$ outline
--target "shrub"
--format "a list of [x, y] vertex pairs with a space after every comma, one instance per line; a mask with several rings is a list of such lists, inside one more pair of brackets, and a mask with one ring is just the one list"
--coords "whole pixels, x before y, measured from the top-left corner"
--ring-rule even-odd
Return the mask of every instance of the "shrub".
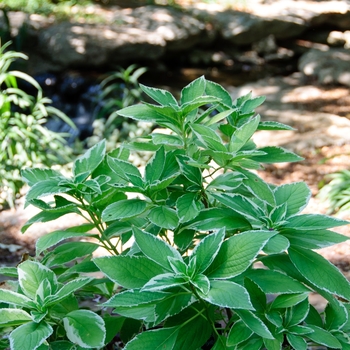
[[320, 189], [318, 197], [322, 200], [328, 205], [329, 213], [349, 211], [350, 207], [350, 171], [346, 169], [329, 175], [326, 177], [332, 180]]
[[[234, 101], [222, 86], [200, 77], [184, 88], [179, 102], [167, 91], [140, 85], [144, 92], [158, 103], [129, 106], [117, 112], [122, 116], [155, 123], [172, 131], [168, 133], [154, 133], [140, 140], [127, 143], [106, 154], [106, 141], [101, 141], [74, 162], [72, 178], [50, 169], [27, 168], [21, 173], [29, 185], [26, 201], [42, 210], [24, 225], [23, 232], [32, 224], [49, 221], [69, 213], [75, 213], [87, 218], [88, 224], [49, 233], [37, 240], [35, 257], [14, 267], [2, 268], [0, 272], [19, 279], [10, 290], [0, 289], [0, 325], [6, 329], [12, 350], [49, 349], [71, 349], [75, 346], [86, 348], [102, 348], [111, 342], [125, 344], [125, 350], [184, 349], [305, 349], [311, 344], [340, 349], [349, 349], [349, 283], [337, 268], [313, 250], [345, 241], [345, 237], [328, 229], [348, 223], [325, 215], [300, 213], [310, 199], [310, 189], [302, 182], [275, 186], [264, 182], [253, 170], [261, 168], [261, 163], [299, 161], [300, 157], [280, 147], [257, 148], [251, 137], [260, 129], [284, 130], [291, 128], [280, 123], [263, 121], [253, 110], [264, 101], [263, 97], [243, 96]], [[128, 161], [130, 151], [142, 149], [155, 152], [142, 171]], [[311, 291], [321, 295], [329, 302], [322, 316], [307, 300]], [[102, 301], [101, 308], [94, 312], [79, 307], [79, 300], [93, 295]], [[100, 247], [104, 247], [110, 256], [92, 258], [92, 254]], [[99, 271], [105, 274], [103, 278], [89, 278], [84, 275]], [[47, 203], [41, 198], [52, 194], [55, 201]], [[96, 304], [91, 299], [90, 308], [96, 310]]]
[[[20, 175], [20, 170], [26, 167], [42, 165], [47, 166], [68, 161], [70, 153], [64, 138], [65, 135], [48, 130], [45, 126], [48, 117], [59, 117], [74, 127], [74, 125], [66, 115], [50, 105], [51, 101], [43, 95], [40, 85], [30, 76], [22, 72], [10, 69], [11, 63], [19, 58], [26, 59], [25, 55], [12, 51], [6, 51], [10, 43], [0, 46], [0, 166], [0, 206], [8, 204], [13, 208], [15, 199], [24, 183]], [[36, 91], [36, 97], [29, 95], [18, 86], [17, 78], [25, 82]]]

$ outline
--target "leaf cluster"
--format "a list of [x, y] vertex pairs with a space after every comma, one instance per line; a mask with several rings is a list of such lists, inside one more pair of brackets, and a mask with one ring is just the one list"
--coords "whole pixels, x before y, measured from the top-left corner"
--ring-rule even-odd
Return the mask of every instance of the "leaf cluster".
[[[28, 298], [25, 310], [30, 317], [11, 326], [10, 343], [12, 350], [20, 349], [14, 339], [36, 323], [44, 326], [40, 344], [54, 348], [57, 342], [64, 343], [60, 349], [105, 347], [117, 334], [127, 350], [180, 349], [200, 349], [211, 341], [213, 349], [305, 349], [314, 344], [337, 349], [349, 349], [349, 314], [350, 284], [338, 269], [313, 250], [345, 241], [347, 237], [329, 230], [348, 222], [324, 215], [302, 213], [312, 194], [303, 182], [275, 186], [267, 183], [256, 174], [264, 163], [299, 161], [301, 157], [280, 147], [258, 148], [252, 138], [255, 132], [263, 129], [282, 130], [289, 129], [287, 125], [263, 120], [254, 111], [265, 99], [248, 94], [233, 101], [223, 86], [200, 77], [182, 89], [179, 102], [168, 91], [140, 85], [142, 90], [156, 102], [133, 105], [118, 111], [118, 115], [140, 121], [152, 122], [169, 132], [156, 132], [107, 152], [104, 139], [74, 161], [71, 178], [51, 169], [27, 168], [21, 174], [30, 187], [25, 201], [41, 210], [23, 226], [23, 233], [31, 225], [56, 219], [70, 213], [79, 214], [87, 220], [87, 224], [49, 233], [37, 240], [34, 262], [20, 264], [18, 268], [1, 272], [17, 277], [21, 292]], [[52, 310], [44, 309], [52, 304], [62, 309], [60, 296], [71, 287], [78, 304], [89, 291], [102, 298], [101, 307], [84, 320], [85, 314], [91, 310], [66, 310], [57, 323], [52, 316]], [[26, 283], [29, 273], [20, 272], [29, 264], [33, 264], [46, 275], [28, 296]], [[132, 151], [149, 150], [153, 155], [142, 170], [129, 161]], [[309, 293], [318, 293], [329, 302], [322, 316], [308, 301]], [[100, 330], [96, 346], [82, 336], [81, 327]], [[14, 302], [3, 296], [4, 316]], [[35, 318], [29, 311], [37, 306], [46, 315]], [[103, 277], [87, 279], [86, 275], [102, 271]], [[94, 253], [101, 248], [106, 250], [106, 256], [94, 257]], [[48, 196], [53, 196], [51, 202], [43, 199]]]

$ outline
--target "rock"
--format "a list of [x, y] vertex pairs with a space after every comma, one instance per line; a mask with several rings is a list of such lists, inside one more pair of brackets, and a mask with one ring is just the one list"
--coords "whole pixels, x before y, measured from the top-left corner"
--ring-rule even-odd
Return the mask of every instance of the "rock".
[[137, 60], [141, 58], [146, 58], [150, 60], [159, 58], [164, 52], [165, 41], [155, 33], [151, 33], [138, 28], [133, 29], [113, 27], [105, 25], [95, 25], [63, 22], [54, 25], [39, 34], [39, 39], [38, 50], [45, 56], [57, 64], [62, 68], [75, 68], [111, 66], [127, 60]]
[[299, 70], [307, 76], [315, 77], [321, 84], [340, 84], [350, 86], [350, 51], [345, 49], [333, 49], [333, 48], [326, 51], [311, 49], [300, 58], [299, 63]]
[[220, 34], [224, 39], [238, 45], [249, 45], [272, 35], [277, 39], [283, 39], [297, 36], [307, 29], [306, 22], [300, 18], [286, 15], [281, 15], [277, 17], [262, 17], [248, 13], [236, 11], [225, 11], [216, 15], [215, 20], [217, 26]]
[[205, 27], [200, 21], [173, 8], [146, 6], [141, 8], [131, 9], [115, 10], [111, 24], [95, 24], [62, 22], [54, 25], [39, 33], [39, 40], [38, 51], [63, 68], [74, 67], [111, 67], [124, 62], [147, 60], [156, 60], [163, 56], [166, 51], [183, 50], [188, 49], [199, 43], [203, 38]]
[[333, 31], [331, 32], [330, 32], [328, 37], [327, 40], [328, 44], [329, 44], [332, 46], [341, 46], [347, 49], [350, 49], [350, 31], [341, 32], [339, 31]]
[[344, 47], [345, 43], [346, 45], [346, 40], [343, 33], [339, 31], [331, 31], [327, 37], [327, 43], [331, 46], [340, 47]]
[[[123, 8], [114, 5], [118, 4], [131, 5], [139, 1], [110, 0], [110, 5], [106, 7], [97, 4], [72, 7], [72, 11], [85, 11], [86, 15], [75, 22], [59, 21], [52, 16], [46, 18], [42, 16], [8, 12], [11, 26], [11, 33], [16, 43], [20, 43], [22, 51], [35, 58], [31, 72], [50, 71], [60, 71], [72, 68], [85, 69], [112, 69], [116, 66], [134, 63], [146, 64], [151, 61], [161, 64], [160, 60], [175, 62], [199, 62], [210, 65], [220, 64], [231, 65], [236, 61], [262, 65], [268, 62], [285, 62], [296, 56], [310, 49], [344, 44], [346, 48], [350, 47], [350, 0], [315, 1], [315, 0], [276, 1], [269, 3], [265, 0], [252, 0], [240, 11], [211, 6], [202, 2], [191, 2], [191, 6], [180, 9], [170, 6], [147, 6]], [[0, 31], [6, 29], [6, 22], [0, 10]], [[89, 21], [92, 14], [104, 20], [93, 23]], [[295, 43], [293, 47], [288, 46], [287, 41]], [[197, 56], [200, 51], [205, 53], [204, 57]], [[348, 79], [341, 76], [340, 80]]]

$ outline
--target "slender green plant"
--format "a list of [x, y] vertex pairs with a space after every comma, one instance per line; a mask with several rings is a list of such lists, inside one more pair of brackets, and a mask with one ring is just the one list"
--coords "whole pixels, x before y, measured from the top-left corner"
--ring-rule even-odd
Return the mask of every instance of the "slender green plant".
[[149, 133], [150, 129], [146, 124], [140, 125], [129, 119], [124, 118], [117, 114], [118, 110], [142, 101], [143, 92], [139, 86], [139, 79], [148, 69], [144, 67], [137, 67], [137, 65], [131, 65], [126, 68], [120, 68], [115, 72], [108, 75], [100, 84], [101, 93], [97, 97], [95, 102], [96, 106], [94, 110], [93, 135], [87, 141], [87, 145], [93, 145], [103, 139], [107, 139], [107, 150], [112, 150], [116, 144], [133, 137], [133, 135]]
[[[58, 117], [62, 119], [73, 127], [75, 126], [66, 115], [57, 109], [50, 105], [51, 101], [45, 97], [39, 84], [30, 76], [20, 71], [10, 70], [12, 62], [20, 58], [24, 59], [28, 58], [21, 53], [13, 51], [6, 51], [10, 44], [9, 42], [0, 47], [0, 171], [0, 206], [8, 204], [13, 208], [16, 196], [24, 184], [19, 171], [25, 167], [42, 165], [48, 166], [69, 161], [69, 149], [66, 144], [63, 134], [53, 132], [44, 127], [48, 117]], [[25, 82], [37, 91], [37, 96], [30, 96], [18, 86], [18, 79]]]
[[[233, 101], [227, 91], [220, 85], [200, 77], [182, 89], [179, 102], [167, 91], [141, 85], [142, 90], [156, 102], [133, 105], [118, 111], [121, 116], [154, 123], [169, 130], [129, 142], [107, 154], [105, 141], [101, 141], [75, 160], [71, 178], [51, 169], [28, 168], [21, 172], [29, 187], [25, 202], [41, 210], [23, 226], [23, 233], [31, 225], [56, 219], [72, 212], [86, 218], [87, 224], [49, 233], [39, 238], [36, 244], [36, 255], [18, 266], [0, 269], [2, 274], [17, 278], [19, 282], [11, 282], [12, 290], [0, 289], [0, 323], [8, 337], [11, 350], [94, 348], [107, 348], [113, 343], [127, 350], [182, 349], [292, 349], [303, 350], [314, 344], [334, 349], [349, 349], [350, 284], [338, 269], [314, 250], [344, 241], [349, 238], [329, 230], [348, 222], [325, 215], [302, 213], [312, 194], [304, 182], [274, 186], [263, 181], [255, 172], [264, 163], [299, 161], [301, 157], [280, 147], [257, 148], [251, 137], [258, 130], [288, 130], [292, 128], [280, 123], [264, 121], [254, 111], [265, 99], [248, 94]], [[155, 152], [142, 171], [129, 161], [130, 152], [141, 149]], [[329, 302], [321, 315], [308, 301], [309, 293], [318, 293]], [[91, 312], [79, 304], [90, 295]], [[106, 249], [106, 256], [92, 257], [97, 248]], [[73, 309], [68, 307], [68, 294], [75, 300]], [[104, 275], [99, 278], [85, 276], [98, 271]], [[96, 296], [102, 300], [100, 308], [96, 308]], [[51, 203], [42, 199], [49, 195], [54, 197]]]
[[326, 176], [331, 181], [324, 186], [323, 186], [319, 192], [318, 197], [325, 202], [328, 206], [328, 213], [340, 212], [338, 213], [349, 211], [350, 207], [350, 171], [346, 169]]

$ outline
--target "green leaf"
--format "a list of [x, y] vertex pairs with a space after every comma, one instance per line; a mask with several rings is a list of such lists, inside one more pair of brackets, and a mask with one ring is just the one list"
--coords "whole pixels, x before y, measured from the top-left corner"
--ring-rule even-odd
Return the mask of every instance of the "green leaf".
[[250, 220], [251, 223], [257, 222], [259, 223], [258, 219], [265, 216], [264, 211], [253, 201], [248, 198], [238, 194], [226, 193], [219, 193], [211, 193], [212, 196], [222, 204], [242, 215], [246, 218]]
[[[235, 109], [228, 109], [230, 110], [226, 110], [219, 113], [214, 116], [211, 116], [209, 120], [205, 122], [205, 125], [208, 126], [215, 124], [216, 124], [222, 120], [225, 119], [235, 111], [237, 110]], [[228, 125], [226, 124], [221, 124], [224, 125]]]
[[143, 200], [136, 198], [130, 199], [120, 200], [107, 206], [102, 213], [102, 220], [106, 222], [111, 221], [122, 219], [129, 218], [137, 216], [141, 214], [145, 211], [147, 207], [147, 203]]
[[195, 163], [195, 161], [189, 157], [185, 156], [178, 155], [177, 157], [178, 165], [179, 163], [181, 173], [191, 182], [201, 187], [202, 185], [202, 174], [200, 169], [191, 165], [187, 164], [190, 163]]
[[161, 300], [156, 302], [155, 310], [156, 318], [156, 323], [160, 323], [166, 319], [179, 313], [190, 305], [196, 301], [192, 296], [191, 293], [187, 293], [181, 290], [177, 290], [179, 291], [175, 293], [169, 293], [165, 298]]
[[[291, 327], [296, 326], [304, 321], [308, 314], [310, 305], [308, 300], [306, 297], [304, 300], [298, 303], [292, 307], [287, 309], [285, 315], [285, 327], [287, 328]], [[308, 333], [312, 331], [310, 329]]]
[[[77, 203], [71, 201], [61, 196], [56, 195], [54, 196], [55, 204], [52, 206], [48, 205], [46, 202], [36, 199], [33, 200], [29, 203], [34, 205], [40, 209], [45, 213], [47, 212], [48, 214], [52, 213], [55, 214], [59, 214], [61, 216], [70, 213], [75, 213], [80, 214], [80, 212], [78, 208]], [[42, 218], [40, 216], [41, 213], [39, 213], [36, 215], [26, 223], [27, 226], [29, 222], [31, 223], [45, 221], [43, 220], [38, 220], [38, 218]], [[24, 231], [22, 228], [22, 232]], [[58, 215], [56, 216], [59, 217]]]
[[222, 243], [225, 237], [225, 229], [221, 229], [207, 236], [198, 243], [194, 249], [190, 257], [191, 260], [195, 259], [196, 273], [200, 274], [204, 272], [210, 265], [215, 258], [219, 251]]
[[210, 280], [210, 289], [208, 293], [200, 296], [208, 302], [215, 305], [226, 308], [240, 309], [251, 310], [255, 310], [251, 303], [248, 291], [240, 285], [230, 281]]
[[[166, 323], [166, 327], [170, 327], [180, 325], [179, 333], [174, 346], [173, 350], [195, 349], [199, 349], [203, 346], [210, 336], [212, 332], [212, 328], [210, 323], [202, 316], [205, 310], [199, 308], [198, 304], [193, 304], [190, 308], [186, 308], [179, 314], [167, 319]], [[186, 321], [186, 327], [181, 327], [185, 319]]]
[[222, 174], [221, 174], [215, 178], [208, 184], [207, 189], [208, 190], [213, 188], [218, 190], [227, 191], [231, 191], [239, 187], [242, 183], [242, 181], [245, 177], [244, 175], [238, 172], [230, 172]]
[[0, 302], [1, 302], [14, 305], [21, 307], [28, 308], [36, 308], [36, 304], [29, 298], [24, 295], [11, 291], [10, 290], [0, 289]]
[[217, 151], [226, 152], [227, 150], [223, 143], [222, 139], [220, 137], [214, 130], [207, 126], [196, 124], [194, 124], [190, 126], [192, 130], [201, 144], [207, 148]]
[[287, 333], [286, 336], [289, 343], [294, 349], [307, 350], [307, 344], [305, 340], [300, 336], [289, 333]]
[[310, 282], [317, 287], [329, 293], [335, 294], [348, 300], [350, 300], [350, 283], [336, 267], [327, 260], [318, 254], [312, 251], [301, 248], [291, 247], [289, 249], [289, 256], [292, 262], [299, 272]]
[[17, 268], [15, 267], [7, 267], [3, 266], [5, 267], [0, 267], [0, 275], [6, 276], [8, 277], [12, 277], [16, 279], [18, 278]]
[[186, 222], [191, 220], [195, 218], [199, 213], [201, 208], [201, 204], [199, 200], [198, 199], [198, 194], [196, 193], [188, 193], [178, 198], [178, 199], [176, 203], [177, 213], [178, 218], [180, 223]]
[[295, 229], [301, 229], [305, 231], [308, 230], [319, 230], [326, 229], [349, 224], [349, 222], [332, 217], [320, 214], [302, 214], [304, 215], [299, 215], [288, 218], [288, 222], [281, 226], [282, 228]]
[[107, 313], [103, 315], [103, 319], [105, 324], [106, 329], [106, 333], [105, 344], [107, 344], [111, 343], [113, 339], [114, 339], [116, 334], [121, 333], [121, 329], [125, 321], [125, 317], [116, 316], [112, 316]]
[[[63, 341], [56, 341], [50, 342], [50, 345], [51, 349], [49, 350], [76, 350], [76, 346], [72, 343], [71, 342], [62, 340]], [[40, 350], [40, 349], [41, 348], [37, 349]]]
[[270, 339], [274, 339], [273, 335], [271, 333], [267, 327], [260, 318], [255, 315], [251, 311], [242, 309], [235, 309], [235, 311], [248, 328], [249, 328], [255, 333], [264, 338]]
[[157, 291], [150, 291], [130, 290], [125, 291], [116, 294], [111, 298], [103, 304], [103, 306], [116, 308], [119, 307], [131, 307], [140, 305], [145, 304], [149, 304], [157, 302], [167, 297], [170, 293], [163, 292]]
[[330, 348], [342, 349], [342, 345], [341, 344], [336, 337], [335, 337], [329, 332], [317, 326], [308, 324], [307, 326], [313, 330], [315, 332], [305, 335], [314, 342], [318, 344], [320, 344]]
[[99, 165], [103, 161], [106, 151], [106, 141], [102, 140], [83, 154], [83, 155], [79, 157], [74, 161], [73, 166], [72, 172], [75, 177], [81, 175], [83, 176], [79, 181], [84, 181]]
[[95, 250], [99, 248], [99, 246], [97, 243], [87, 242], [68, 242], [57, 246], [53, 251], [49, 258], [48, 263], [50, 266], [59, 265], [69, 262], [81, 257], [92, 254]]
[[60, 173], [52, 169], [34, 168], [28, 168], [21, 170], [21, 175], [23, 179], [29, 186], [33, 186], [35, 184], [45, 180], [56, 179], [60, 180], [64, 177]]
[[249, 171], [242, 169], [238, 170], [247, 178], [243, 180], [243, 183], [248, 190], [255, 196], [257, 197], [264, 202], [272, 206], [273, 208], [275, 205], [275, 198], [273, 193], [269, 185], [258, 176], [255, 174]]
[[8, 308], [3, 308], [5, 309], [0, 309], [0, 328], [3, 327], [11, 327], [23, 324], [32, 320], [31, 316], [25, 311], [20, 309]]
[[227, 345], [230, 346], [234, 346], [239, 344], [248, 339], [253, 333], [253, 331], [248, 327], [245, 324], [242, 320], [238, 320], [240, 321], [235, 322], [231, 328], [227, 338]]
[[216, 341], [213, 347], [212, 346], [212, 350], [234, 350], [235, 348], [236, 347], [231, 347], [226, 345], [226, 337], [224, 336], [219, 336]]
[[146, 86], [142, 84], [139, 84], [140, 88], [150, 97], [161, 105], [165, 105], [169, 106], [173, 105], [177, 105], [177, 101], [173, 95], [169, 92], [165, 90]]
[[277, 235], [273, 237], [269, 240], [269, 241], [265, 246], [263, 251], [267, 254], [277, 254], [285, 251], [289, 248], [290, 244], [288, 239], [282, 235]]
[[152, 133], [152, 139], [154, 144], [157, 145], [166, 145], [179, 147], [183, 146], [183, 141], [179, 136], [175, 135], [170, 135], [158, 133]]
[[165, 273], [166, 274], [161, 274], [154, 277], [143, 286], [142, 290], [147, 291], [158, 291], [174, 287], [180, 286], [187, 283], [189, 281], [188, 280], [185, 275], [181, 274]]
[[[122, 160], [121, 159], [113, 158], [109, 156], [107, 156], [107, 162], [109, 166], [114, 173], [120, 177], [121, 181], [123, 181], [125, 185], [131, 183], [135, 186], [143, 187], [143, 181], [140, 172], [137, 167], [130, 163]], [[121, 183], [116, 184], [120, 186]]]
[[287, 294], [308, 292], [310, 290], [303, 285], [303, 284], [287, 275], [277, 271], [272, 270], [260, 269], [250, 269], [245, 275], [255, 282], [261, 289], [264, 293], [269, 294]]
[[216, 229], [226, 228], [226, 230], [245, 230], [251, 228], [250, 223], [244, 217], [232, 210], [227, 208], [209, 208], [203, 210], [197, 215], [195, 219], [187, 223], [186, 224], [186, 228], [201, 231], [218, 230]]
[[293, 152], [292, 152], [281, 147], [273, 146], [266, 146], [268, 147], [259, 148], [259, 151], [262, 151], [266, 153], [265, 155], [252, 156], [251, 159], [258, 162], [263, 163], [271, 163], [296, 162], [301, 161], [305, 158], [299, 156]]
[[305, 292], [303, 293], [278, 295], [274, 300], [271, 305], [271, 308], [276, 308], [274, 309], [281, 308], [286, 308], [294, 306], [300, 303], [306, 299], [307, 298], [308, 298], [309, 293]]
[[163, 328], [154, 330], [150, 330], [142, 333], [138, 335], [129, 342], [127, 344], [124, 349], [127, 350], [172, 350], [176, 341], [178, 334], [178, 327], [173, 327], [169, 328]]
[[104, 322], [100, 316], [89, 310], [76, 310], [69, 313], [63, 318], [63, 322], [65, 330], [67, 334], [68, 339], [73, 343], [78, 345], [84, 348], [99, 348], [104, 346], [104, 342], [106, 333]]
[[241, 106], [241, 112], [242, 114], [246, 114], [251, 112], [253, 111], [265, 101], [266, 97], [264, 96], [258, 96], [260, 97], [252, 98], [251, 98], [245, 101]]
[[165, 152], [164, 147], [160, 147], [157, 151], [153, 156], [147, 163], [147, 164], [145, 168], [145, 179], [148, 183], [152, 183], [160, 179], [163, 172], [164, 167], [165, 163]]
[[349, 317], [347, 310], [343, 303], [336, 299], [335, 298], [333, 303], [328, 303], [325, 309], [325, 325], [327, 329], [327, 330], [332, 331], [341, 329], [346, 323], [348, 321]]
[[183, 230], [175, 233], [174, 236], [174, 242], [180, 251], [184, 251], [185, 250], [190, 246], [193, 240], [195, 234], [195, 230], [189, 230], [185, 229]]
[[91, 278], [81, 277], [83, 278], [78, 278], [68, 282], [62, 288], [61, 287], [57, 293], [48, 298], [45, 304], [47, 306], [54, 304], [66, 298], [76, 291], [76, 290], [80, 289], [93, 280]]
[[238, 275], [245, 271], [252, 263], [257, 255], [261, 250], [270, 238], [274, 236], [275, 232], [265, 231], [248, 231], [235, 235], [222, 243], [220, 250], [213, 262], [207, 270], [206, 275], [210, 278], [215, 278], [224, 279], [233, 277]]
[[41, 264], [37, 262], [26, 260], [18, 266], [18, 272], [19, 284], [25, 295], [34, 300], [37, 291], [42, 281], [46, 279], [50, 283], [51, 289], [54, 293], [57, 289], [58, 285], [57, 281], [56, 276], [52, 270]]
[[34, 199], [36, 199], [50, 195], [52, 195], [60, 193], [65, 193], [70, 192], [71, 188], [66, 186], [62, 186], [58, 184], [60, 180], [58, 179], [50, 179], [48, 180], [44, 180], [33, 185], [29, 190], [26, 196], [26, 201], [29, 202]]
[[282, 123], [277, 122], [273, 121], [262, 121], [259, 123], [258, 130], [274, 130], [278, 131], [289, 130], [295, 130], [294, 128]]
[[29, 322], [20, 326], [13, 331], [11, 333], [9, 338], [11, 347], [12, 350], [33, 350], [38, 348], [53, 332], [53, 330], [51, 326], [45, 322], [37, 323], [33, 322]]
[[257, 116], [251, 119], [241, 126], [242, 127], [237, 128], [231, 138], [229, 145], [229, 151], [232, 152], [236, 152], [238, 151], [248, 142], [255, 132], [259, 124], [260, 120], [260, 116], [258, 114]]
[[174, 248], [159, 238], [151, 234], [134, 227], [133, 230], [135, 240], [142, 253], [165, 269], [171, 272], [172, 268], [169, 262], [168, 257], [172, 257], [179, 260], [182, 260], [181, 254]]
[[[314, 331], [310, 328], [306, 326], [294, 325], [296, 326], [289, 326], [288, 328], [288, 332], [289, 332], [296, 335], [303, 335], [308, 334], [313, 332]], [[305, 304], [307, 302], [306, 298], [305, 300]], [[310, 304], [309, 306], [311, 306]]]
[[92, 235], [81, 232], [75, 232], [67, 230], [57, 230], [59, 231], [54, 231], [40, 237], [39, 238], [36, 243], [36, 254], [39, 255], [44, 251], [66, 239], [80, 237], [89, 237]]
[[343, 235], [332, 231], [326, 230], [309, 230], [303, 231], [302, 226], [299, 230], [289, 229], [283, 230], [282, 228], [281, 232], [289, 241], [291, 245], [299, 246], [303, 248], [310, 249], [317, 249], [326, 247], [330, 246], [347, 241], [349, 238]]
[[23, 234], [33, 223], [47, 222], [55, 220], [69, 213], [76, 212], [77, 212], [77, 209], [72, 207], [73, 208], [67, 208], [67, 210], [54, 212], [56, 211], [42, 211], [35, 215], [31, 218], [22, 226], [21, 231]]
[[148, 219], [154, 224], [160, 227], [168, 229], [173, 230], [178, 226], [179, 222], [179, 220], [175, 210], [169, 207], [162, 205], [163, 206], [159, 206], [152, 208], [148, 214]]
[[277, 337], [275, 334], [275, 339], [264, 339], [264, 344], [267, 350], [280, 350], [282, 349], [282, 345], [284, 342], [284, 337], [282, 334], [278, 334]]
[[221, 85], [212, 81], [206, 80], [205, 92], [208, 95], [219, 97], [225, 105], [230, 106], [232, 105], [232, 99], [228, 91], [224, 89]]
[[308, 186], [303, 182], [296, 182], [294, 183], [286, 184], [276, 187], [273, 192], [274, 192], [276, 203], [276, 207], [285, 203], [287, 204], [287, 217], [300, 213], [304, 209], [308, 203], [311, 197], [311, 192]]
[[192, 81], [192, 82], [182, 89], [181, 94], [180, 101], [182, 105], [186, 103], [191, 102], [198, 97], [202, 96], [203, 95], [205, 91], [206, 81], [204, 77], [205, 76], [202, 76], [198, 78]]
[[208, 278], [204, 275], [202, 274], [198, 274], [193, 278], [191, 279], [190, 283], [202, 293], [205, 295], [207, 295], [209, 291], [210, 287], [210, 282]]
[[[35, 297], [35, 301], [37, 304], [41, 306], [45, 304], [45, 300], [51, 296], [52, 294], [52, 289], [50, 283], [46, 277], [40, 284], [37, 290]], [[42, 319], [41, 315], [43, 315], [40, 311], [38, 316], [37, 314], [37, 318], [35, 318], [33, 317], [33, 321], [37, 322], [37, 323], [41, 321]], [[32, 314], [33, 315], [33, 311]]]
[[[138, 104], [136, 105], [130, 106], [117, 111], [118, 115], [129, 118], [141, 121], [146, 121], [155, 122], [162, 126], [166, 127], [174, 131], [178, 134], [181, 132], [180, 127], [177, 121], [172, 118], [174, 117], [168, 117], [163, 114], [167, 111], [160, 111], [155, 108], [159, 106], [148, 105], [144, 104]], [[172, 108], [167, 107], [168, 112], [172, 110]], [[175, 114], [174, 109], [171, 114]]]
[[97, 258], [93, 259], [94, 262], [101, 271], [109, 278], [125, 288], [142, 288], [150, 279], [159, 274], [165, 272], [165, 269], [162, 269], [159, 264], [143, 256], [127, 256], [118, 256]]
[[[145, 322], [151, 323], [155, 323], [156, 319], [155, 310], [155, 303], [149, 303], [145, 304], [138, 304], [140, 305], [129, 307], [131, 306], [119, 306], [114, 309], [114, 312], [129, 319], [142, 320]], [[141, 328], [139, 326], [136, 332], [137, 334]]]

